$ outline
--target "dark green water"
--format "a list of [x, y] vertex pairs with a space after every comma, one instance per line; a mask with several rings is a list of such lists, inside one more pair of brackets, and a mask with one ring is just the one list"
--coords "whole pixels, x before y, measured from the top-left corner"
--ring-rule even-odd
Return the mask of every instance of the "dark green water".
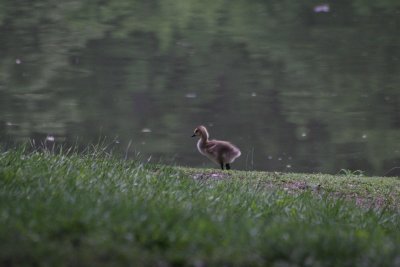
[[317, 1], [197, 1], [193, 0], [101, 1], [19, 1], [3, 0], [0, 4], [0, 137], [2, 143], [14, 143], [34, 139], [36, 143], [47, 142], [78, 144], [97, 143], [102, 136], [115, 141], [114, 146], [125, 149], [131, 141], [129, 149], [131, 156], [139, 152], [146, 158], [190, 166], [215, 166], [196, 151], [195, 140], [190, 138], [195, 127], [200, 124], [208, 126], [212, 137], [231, 141], [241, 148], [243, 154], [232, 167], [238, 169], [337, 173], [340, 169], [361, 170], [368, 174], [382, 175], [400, 163], [400, 1], [329, 1], [324, 5]]

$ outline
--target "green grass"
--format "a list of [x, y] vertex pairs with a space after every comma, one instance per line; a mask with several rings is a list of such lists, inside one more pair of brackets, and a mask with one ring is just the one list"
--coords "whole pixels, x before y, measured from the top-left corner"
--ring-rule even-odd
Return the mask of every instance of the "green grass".
[[98, 150], [88, 151], [82, 154], [73, 153], [27, 152], [20, 149], [0, 153], [0, 266], [400, 266], [400, 246], [399, 179], [393, 178], [362, 177], [349, 175], [336, 176], [317, 174], [295, 174], [208, 170], [143, 164], [138, 161], [124, 161]]

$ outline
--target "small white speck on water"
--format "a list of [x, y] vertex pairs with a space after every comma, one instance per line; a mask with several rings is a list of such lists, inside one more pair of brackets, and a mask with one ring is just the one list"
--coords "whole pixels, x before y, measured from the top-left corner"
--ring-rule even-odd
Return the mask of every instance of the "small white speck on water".
[[143, 141], [142, 140], [141, 145], [146, 145], [146, 143], [147, 142]]
[[292, 157], [290, 156], [289, 155], [288, 160], [292, 160]]
[[13, 126], [13, 123], [11, 122], [6, 122], [6, 126]]
[[299, 140], [303, 140], [307, 139], [310, 132], [310, 128], [309, 130], [308, 127], [304, 126], [299, 126], [296, 130], [296, 135]]
[[50, 135], [46, 137], [46, 141], [53, 142], [55, 141], [55, 137]]
[[272, 160], [273, 158], [270, 154], [268, 157], [269, 160]]
[[367, 134], [363, 134], [362, 137], [364, 139], [368, 138], [367, 137]]
[[252, 97], [256, 97], [258, 95], [254, 92], [252, 92], [251, 95]]
[[278, 161], [281, 161], [283, 159], [280, 157], [279, 156]]
[[195, 93], [189, 93], [185, 94], [185, 97], [188, 98], [196, 98], [197, 96], [197, 94]]
[[285, 166], [287, 167], [285, 168], [291, 168], [293, 167], [289, 164]]
[[23, 62], [18, 58], [15, 60], [16, 64], [21, 64]]
[[140, 131], [144, 133], [148, 133], [152, 132], [152, 130], [148, 128], [144, 128]]
[[329, 4], [325, 3], [321, 4], [314, 6], [313, 11], [316, 13], [326, 13], [330, 12], [330, 8]]

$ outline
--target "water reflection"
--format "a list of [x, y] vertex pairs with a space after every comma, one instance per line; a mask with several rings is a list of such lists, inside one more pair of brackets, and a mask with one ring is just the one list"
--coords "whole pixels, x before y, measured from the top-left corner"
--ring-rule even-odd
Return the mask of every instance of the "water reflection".
[[51, 4], [46, 1], [16, 5], [6, 1], [0, 12], [0, 50], [0, 135], [2, 142], [21, 141], [31, 138], [41, 141], [93, 144], [103, 137], [118, 138], [120, 147], [129, 147], [133, 156], [137, 151], [154, 161], [161, 159], [191, 166], [213, 166], [196, 152], [195, 142], [188, 137], [196, 125], [203, 124], [209, 127], [215, 138], [231, 140], [241, 148], [243, 155], [235, 164], [236, 168], [247, 169], [337, 173], [341, 169], [363, 170], [370, 174], [380, 174], [400, 164], [400, 56], [398, 28], [400, 21], [400, 5], [394, 2], [374, 3], [351, 1], [313, 5], [305, 1], [287, 4], [276, 1], [265, 2], [217, 1], [201, 4], [196, 1], [146, 1], [90, 2], [70, 1], [66, 4]]

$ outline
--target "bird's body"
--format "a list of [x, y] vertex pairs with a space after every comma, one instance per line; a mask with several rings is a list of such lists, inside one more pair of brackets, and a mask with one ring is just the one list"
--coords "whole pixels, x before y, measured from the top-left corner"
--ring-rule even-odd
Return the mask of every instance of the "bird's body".
[[201, 137], [197, 143], [197, 147], [199, 152], [207, 157], [214, 162], [220, 165], [223, 170], [224, 166], [228, 169], [230, 169], [230, 164], [237, 158], [241, 155], [239, 148], [229, 142], [225, 141], [215, 140], [209, 140], [209, 135], [207, 129], [203, 126], [198, 126], [194, 131], [194, 133], [192, 137], [197, 136]]

